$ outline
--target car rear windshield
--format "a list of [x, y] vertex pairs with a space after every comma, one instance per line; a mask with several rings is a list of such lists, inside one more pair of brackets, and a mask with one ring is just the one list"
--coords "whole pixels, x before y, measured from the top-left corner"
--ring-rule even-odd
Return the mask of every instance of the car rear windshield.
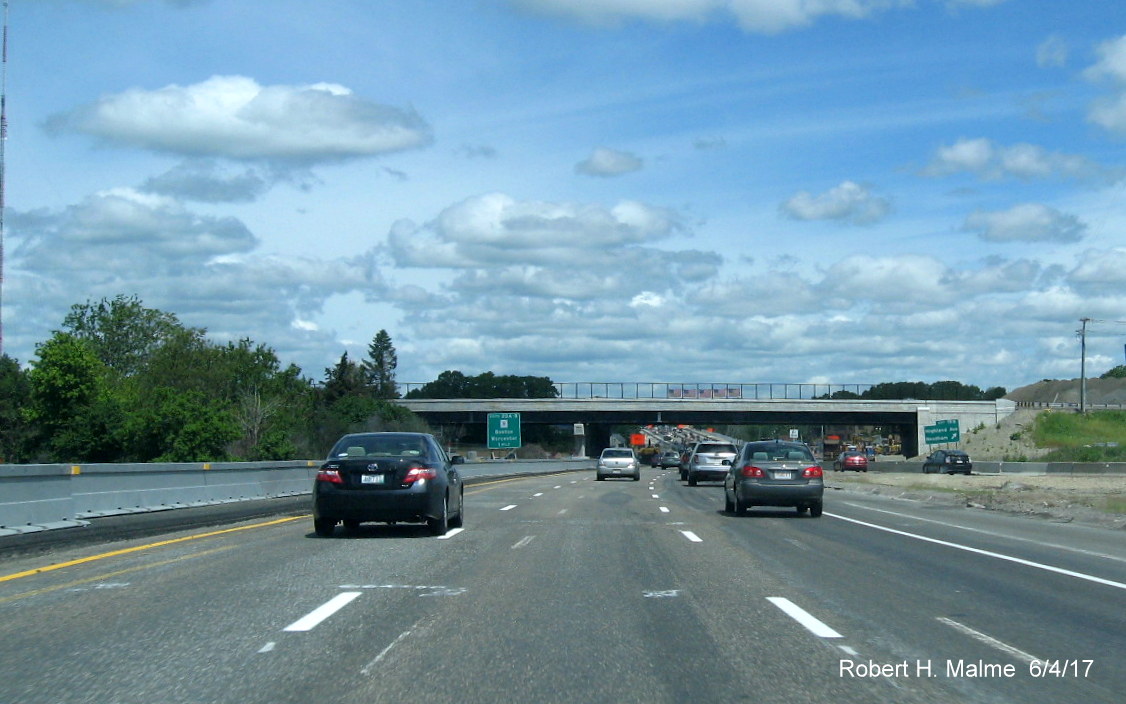
[[729, 444], [702, 444], [696, 448], [696, 453], [713, 454], [727, 453], [734, 454], [735, 450], [734, 446]]
[[632, 450], [613, 449], [605, 449], [602, 454], [603, 457], [615, 457], [613, 458], [630, 457], [633, 455]]
[[770, 461], [798, 461], [813, 462], [814, 458], [808, 448], [800, 445], [790, 445], [771, 443], [770, 444], [751, 445], [746, 448], [746, 457], [751, 460]]

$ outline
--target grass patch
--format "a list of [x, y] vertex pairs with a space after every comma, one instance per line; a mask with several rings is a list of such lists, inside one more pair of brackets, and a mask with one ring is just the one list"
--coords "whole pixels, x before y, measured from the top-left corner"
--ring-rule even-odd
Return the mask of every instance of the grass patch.
[[[1053, 448], [1052, 452], [1043, 459], [1046, 461], [1097, 462], [1126, 462], [1126, 411], [1096, 411], [1085, 415], [1067, 412], [1046, 411], [1037, 415], [1032, 431], [1035, 444], [1040, 447]], [[1117, 443], [1119, 447], [1106, 447], [1105, 443]]]

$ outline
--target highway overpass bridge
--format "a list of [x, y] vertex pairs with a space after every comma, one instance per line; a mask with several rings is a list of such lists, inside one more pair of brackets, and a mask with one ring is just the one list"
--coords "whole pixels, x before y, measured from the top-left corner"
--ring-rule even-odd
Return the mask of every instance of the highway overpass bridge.
[[547, 398], [542, 399], [400, 399], [395, 402], [417, 414], [433, 426], [464, 424], [486, 424], [489, 413], [520, 413], [522, 424], [584, 425], [588, 453], [596, 454], [610, 443], [611, 427], [619, 425], [680, 424], [709, 427], [728, 425], [869, 425], [893, 429], [903, 438], [903, 452], [908, 458], [927, 452], [923, 428], [942, 420], [957, 420], [963, 434], [982, 424], [994, 424], [1015, 410], [1016, 403], [1003, 399], [991, 401], [847, 400], [807, 399], [738, 399], [722, 398], [700, 399], [666, 398]]

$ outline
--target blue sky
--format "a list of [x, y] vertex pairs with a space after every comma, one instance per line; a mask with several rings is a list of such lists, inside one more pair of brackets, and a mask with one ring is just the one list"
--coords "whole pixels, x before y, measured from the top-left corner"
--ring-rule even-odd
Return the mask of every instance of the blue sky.
[[1124, 361], [1126, 298], [1126, 16], [1119, 1], [988, 0], [399, 0], [10, 0], [3, 351], [27, 364], [74, 304], [125, 293], [207, 331], [218, 342], [250, 337], [317, 378], [345, 351], [359, 358], [378, 329], [388, 330], [399, 354], [399, 382], [429, 381], [443, 370], [545, 375], [556, 381], [766, 382], [862, 383], [953, 380], [1006, 388], [1079, 374], [1078, 319], [1089, 317], [1088, 368], [1094, 375]]

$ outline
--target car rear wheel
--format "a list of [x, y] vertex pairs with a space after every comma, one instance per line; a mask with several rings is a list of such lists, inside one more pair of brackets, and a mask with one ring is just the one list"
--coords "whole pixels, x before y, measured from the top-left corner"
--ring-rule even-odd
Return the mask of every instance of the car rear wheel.
[[740, 499], [737, 492], [734, 494], [733, 505], [734, 513], [740, 516], [745, 515], [747, 510], [751, 506], [748, 504], [744, 504]]
[[596, 474], [596, 480], [598, 481], [602, 481], [606, 478], [604, 476], [600, 474]]
[[689, 471], [687, 479], [688, 486], [694, 487], [698, 485], [698, 480], [696, 476]]
[[823, 506], [821, 502], [818, 502], [810, 505], [809, 510], [811, 517], [817, 518], [821, 516], [823, 511]]
[[641, 477], [641, 475], [639, 471], [633, 478], [634, 481], [640, 481]]
[[449, 520], [449, 526], [455, 528], [461, 528], [464, 524], [464, 495], [462, 492], [459, 496], [459, 503], [458, 512], [455, 517]]
[[337, 521], [335, 519], [327, 518], [314, 519], [314, 525], [315, 533], [321, 537], [331, 537], [334, 533]]
[[354, 531], [358, 529], [361, 523], [360, 521], [356, 520], [344, 520], [343, 524], [345, 528], [350, 531]]
[[443, 499], [442, 512], [438, 518], [427, 518], [427, 525], [432, 535], [441, 536], [447, 533], [449, 525], [448, 500], [448, 496]]
[[724, 496], [724, 502], [725, 500], [724, 509], [725, 513], [733, 513], [735, 509], [734, 508], [734, 502], [728, 497], [725, 489]]

